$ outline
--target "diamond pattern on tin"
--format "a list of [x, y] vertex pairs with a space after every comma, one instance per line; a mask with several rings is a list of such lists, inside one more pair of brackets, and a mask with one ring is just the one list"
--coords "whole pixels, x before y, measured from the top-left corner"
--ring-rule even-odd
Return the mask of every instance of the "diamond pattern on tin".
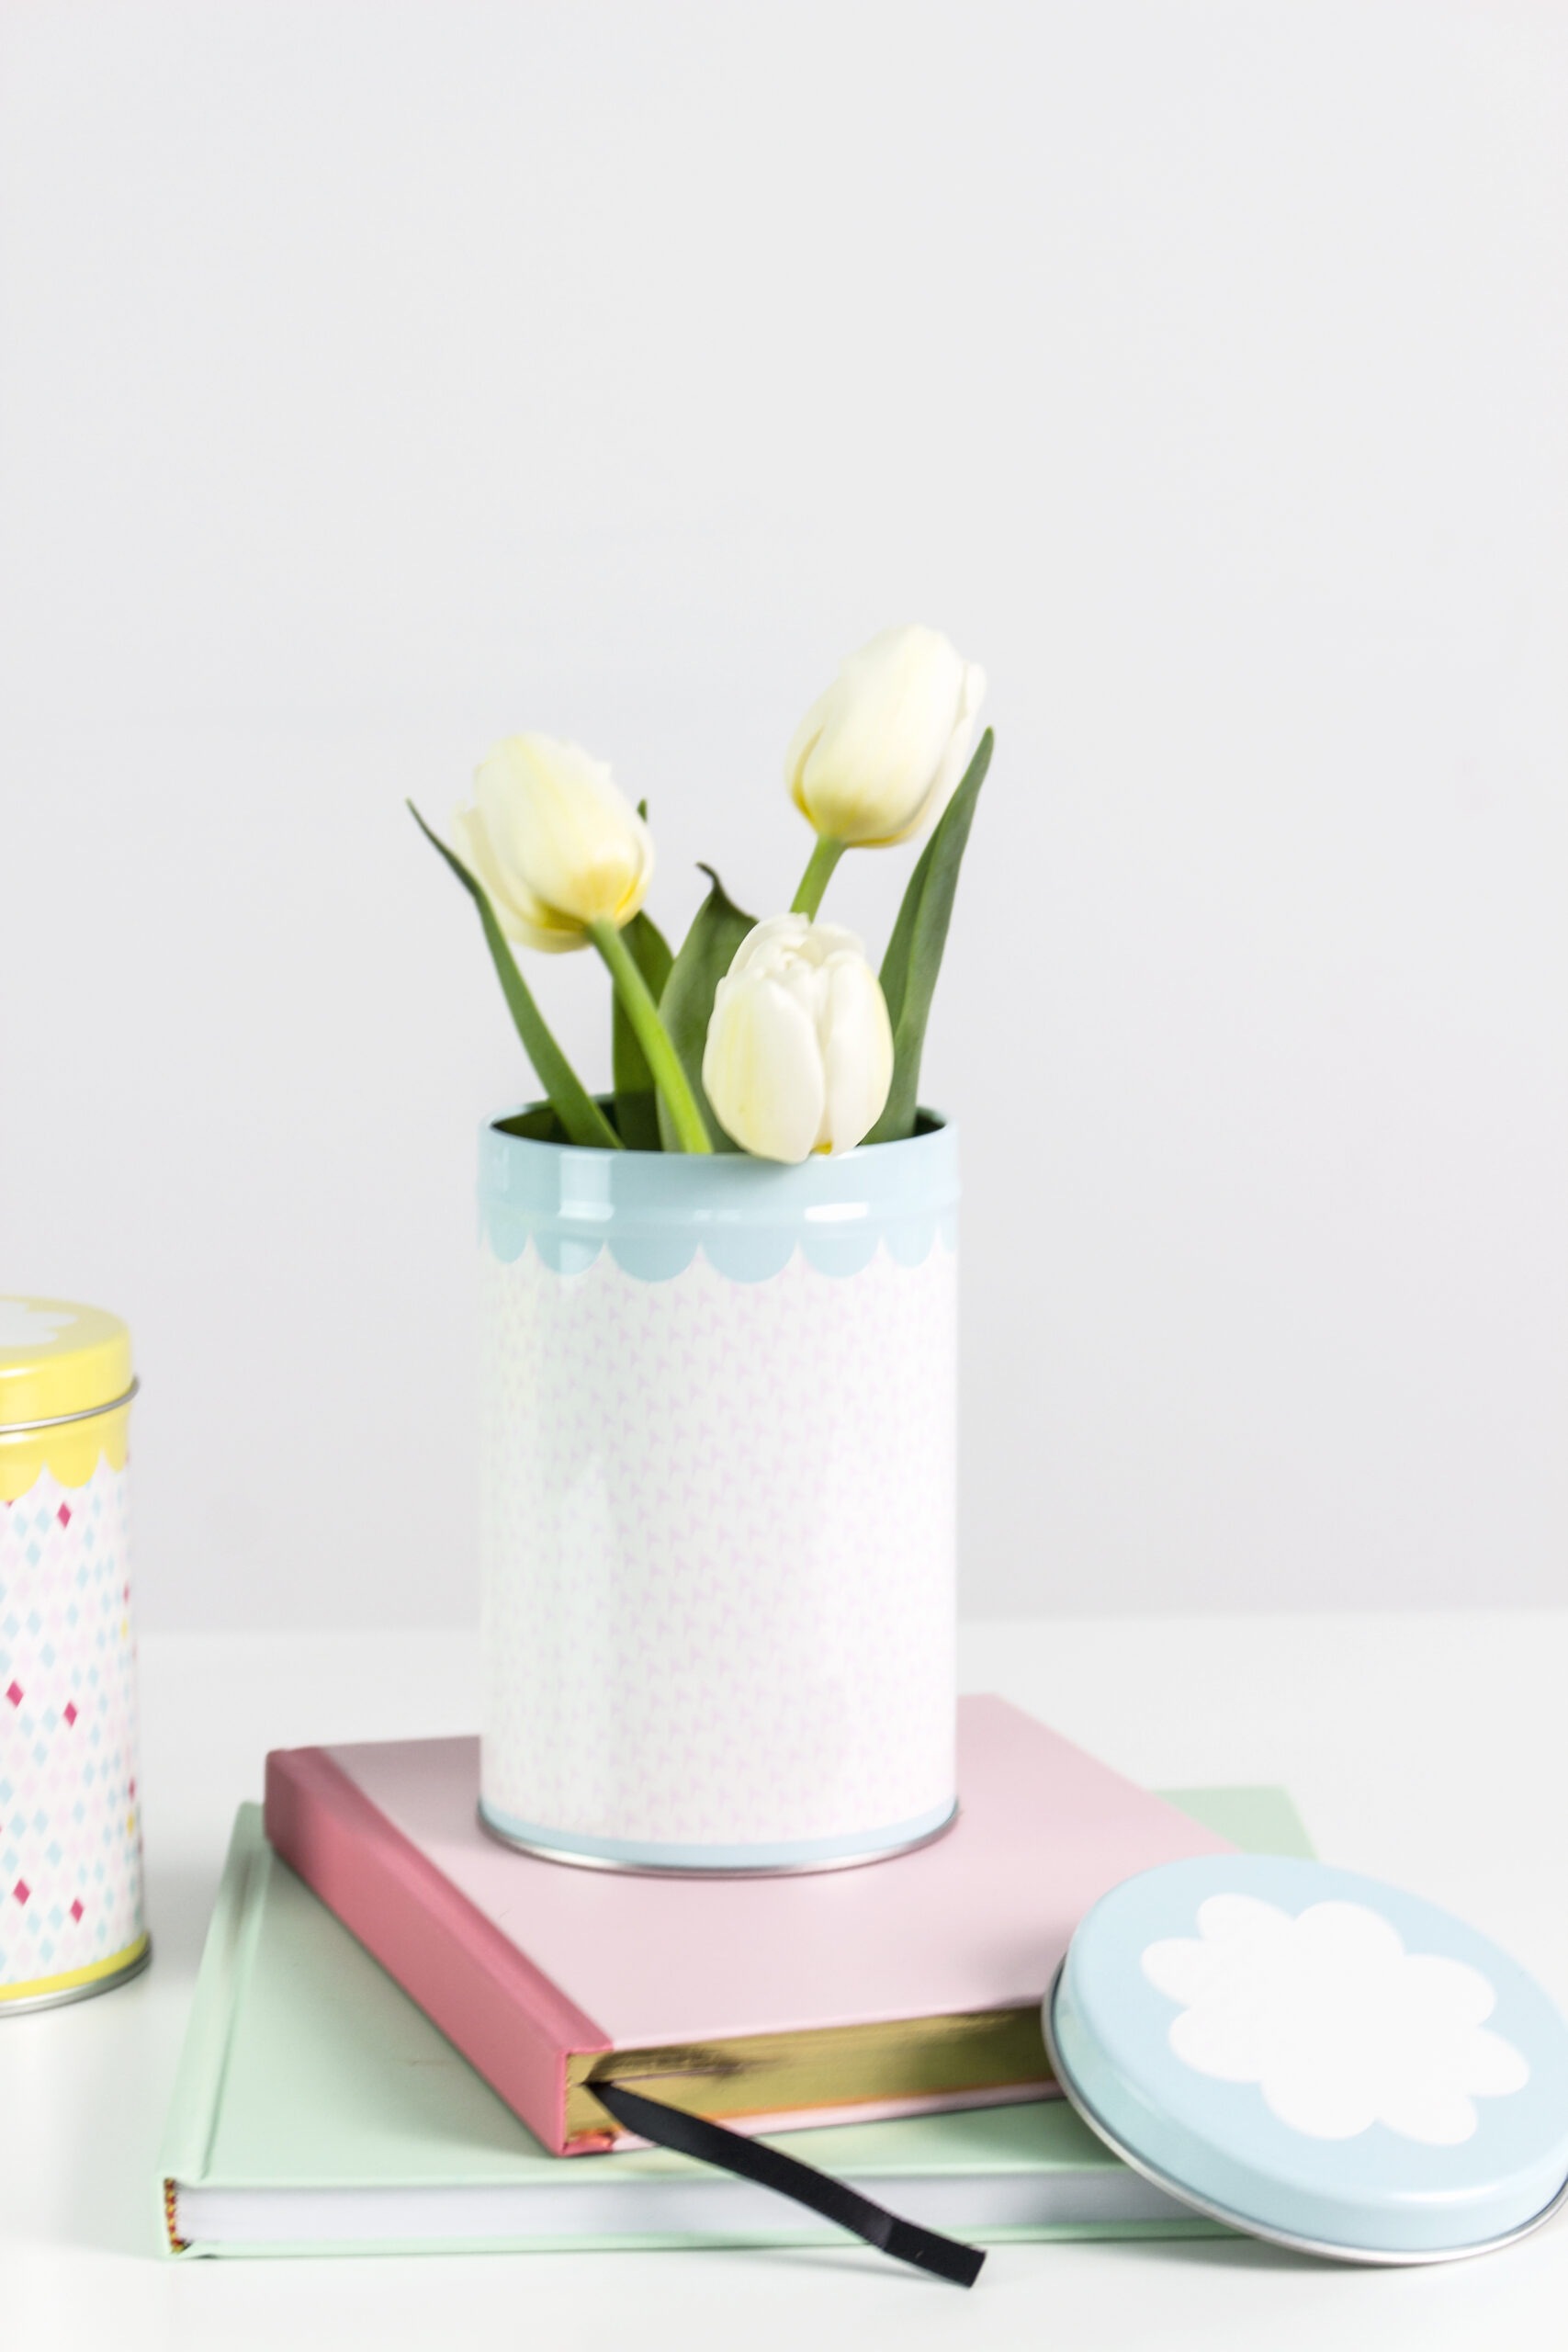
[[143, 1932], [140, 1822], [135, 1792], [134, 1654], [128, 1599], [127, 1473], [101, 1458], [91, 1478], [67, 1490], [47, 1470], [0, 1514], [0, 1692], [10, 1703], [0, 1707], [0, 1992], [100, 1968], [137, 1945]]

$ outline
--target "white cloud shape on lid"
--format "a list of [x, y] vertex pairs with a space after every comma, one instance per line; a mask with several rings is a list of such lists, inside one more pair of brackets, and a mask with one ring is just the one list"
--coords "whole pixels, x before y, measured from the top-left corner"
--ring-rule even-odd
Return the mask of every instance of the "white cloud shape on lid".
[[1520, 2051], [1483, 2024], [1495, 2004], [1495, 1987], [1477, 1969], [1445, 1957], [1407, 1953], [1396, 1929], [1376, 1911], [1348, 1900], [1318, 1902], [1295, 1917], [1256, 1896], [1221, 1893], [1200, 1905], [1197, 1939], [1171, 1938], [1151, 1943], [1142, 1953], [1143, 1973], [1157, 1989], [1183, 2005], [1169, 2029], [1169, 2046], [1178, 2058], [1199, 2073], [1227, 2082], [1259, 2085], [1266, 2106], [1285, 2125], [1314, 2139], [1348, 2140], [1378, 2121], [1406, 2138], [1433, 2145], [1455, 2145], [1472, 2137], [1479, 2121], [1474, 2098], [1505, 2096], [1524, 2087], [1530, 2069]]
[[73, 1313], [34, 1306], [25, 1299], [0, 1299], [0, 1347], [10, 1349], [49, 1344], [78, 1319]]

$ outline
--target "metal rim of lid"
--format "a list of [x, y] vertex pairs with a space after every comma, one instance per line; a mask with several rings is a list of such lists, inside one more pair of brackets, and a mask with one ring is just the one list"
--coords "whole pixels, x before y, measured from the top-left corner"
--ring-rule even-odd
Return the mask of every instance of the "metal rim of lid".
[[735, 1864], [706, 1866], [693, 1862], [671, 1862], [597, 1855], [565, 1846], [548, 1844], [509, 1832], [488, 1815], [481, 1797], [475, 1810], [479, 1827], [499, 1844], [513, 1851], [569, 1867], [653, 1878], [701, 1881], [753, 1880], [821, 1874], [831, 1871], [863, 1868], [905, 1857], [937, 1841], [950, 1831], [959, 1818], [960, 1804], [957, 1798], [945, 1816], [933, 1826], [897, 1844], [822, 1859], [748, 1865]]
[[1414, 2267], [1466, 2259], [1502, 2249], [1540, 2228], [1568, 2202], [1568, 2177], [1540, 2212], [1493, 2238], [1439, 2249], [1377, 2249], [1309, 2238], [1254, 2219], [1195, 2192], [1127, 2146], [1094, 2110], [1075, 2082], [1061, 2055], [1055, 2033], [1055, 2006], [1066, 1962], [1065, 1955], [1053, 1976], [1042, 2010], [1043, 2035], [1053, 2075], [1072, 2107], [1099, 2140], [1128, 2167], [1188, 2208], [1251, 2238], [1320, 2258], [1366, 2267]]
[[0, 1439], [29, 1434], [40, 1430], [59, 1427], [111, 1413], [129, 1405], [140, 1391], [140, 1378], [136, 1375], [122, 1395], [105, 1402], [70, 1413], [28, 1421], [0, 1423]]
[[152, 1956], [152, 1942], [150, 1934], [143, 1934], [139, 1950], [133, 1948], [133, 1957], [107, 1974], [46, 1993], [7, 1997], [0, 1996], [0, 2019], [8, 2015], [28, 2015], [82, 2001], [118, 1988], [142, 1973], [150, 1966]]

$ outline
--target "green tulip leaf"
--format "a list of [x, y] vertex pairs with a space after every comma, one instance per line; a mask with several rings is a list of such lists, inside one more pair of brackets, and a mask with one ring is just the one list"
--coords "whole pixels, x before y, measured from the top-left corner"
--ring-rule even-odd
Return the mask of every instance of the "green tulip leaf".
[[[618, 992], [613, 995], [613, 1068], [617, 1126], [624, 1144], [628, 1149], [656, 1151], [661, 1148], [654, 1077], [630, 1017]], [[640, 912], [620, 933], [657, 1005], [671, 974], [674, 956], [666, 940], [648, 914]]]
[[[728, 971], [740, 943], [755, 926], [756, 919], [733, 906], [713, 868], [704, 865], [699, 869], [708, 875], [713, 885], [675, 958], [660, 1001], [660, 1015], [697, 1102], [716, 1152], [737, 1152], [739, 1148], [720, 1126], [702, 1088], [701, 1069], [716, 988]], [[660, 1134], [665, 1150], [682, 1148], [662, 1096], [658, 1105]]]
[[879, 976], [894, 1034], [894, 1072], [887, 1102], [866, 1141], [873, 1144], [908, 1138], [914, 1134], [921, 1058], [930, 1010], [945, 946], [958, 876], [979, 792], [990, 762], [994, 738], [987, 728], [910, 876]]
[[421, 830], [475, 901], [502, 989], [522, 1044], [569, 1142], [592, 1148], [620, 1149], [620, 1138], [577, 1077], [544, 1020], [520, 970], [484, 888], [453, 851], [432, 831], [411, 800], [407, 804]]

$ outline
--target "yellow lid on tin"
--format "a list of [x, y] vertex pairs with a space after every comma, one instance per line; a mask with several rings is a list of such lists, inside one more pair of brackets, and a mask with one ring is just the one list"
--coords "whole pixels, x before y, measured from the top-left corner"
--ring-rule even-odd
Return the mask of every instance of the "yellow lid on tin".
[[97, 1412], [126, 1398], [132, 1386], [131, 1339], [126, 1323], [106, 1311], [69, 1301], [0, 1295], [0, 1437], [27, 1425]]

